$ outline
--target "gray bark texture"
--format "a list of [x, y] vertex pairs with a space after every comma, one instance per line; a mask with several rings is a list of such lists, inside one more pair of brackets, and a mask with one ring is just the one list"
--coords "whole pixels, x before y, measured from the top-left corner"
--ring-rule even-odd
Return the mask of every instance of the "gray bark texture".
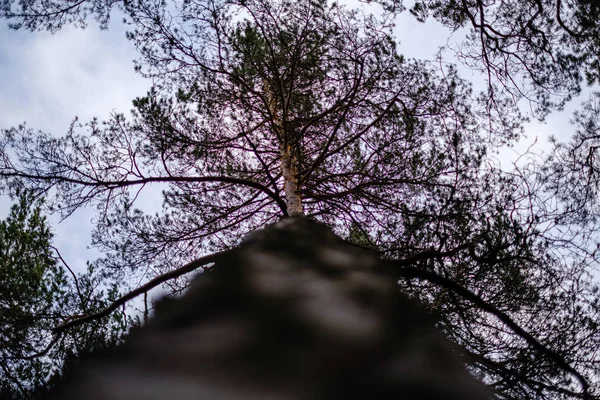
[[162, 299], [147, 325], [132, 332], [125, 344], [115, 352], [81, 365], [50, 398], [64, 399], [115, 400], [188, 400], [194, 399], [235, 400], [310, 400], [397, 399], [401, 400], [432, 399], [492, 399], [491, 393], [466, 370], [453, 346], [438, 333], [426, 313], [397, 290], [396, 282], [383, 272], [383, 263], [341, 240], [329, 228], [302, 218], [289, 218], [249, 235], [237, 249], [219, 259], [210, 270], [196, 277], [189, 291], [183, 297]]
[[288, 216], [294, 217], [303, 215], [302, 199], [299, 190], [299, 184], [298, 173], [296, 165], [296, 160], [290, 147], [289, 146], [282, 148], [281, 155], [281, 163], [282, 175], [284, 179], [284, 190], [287, 207]]

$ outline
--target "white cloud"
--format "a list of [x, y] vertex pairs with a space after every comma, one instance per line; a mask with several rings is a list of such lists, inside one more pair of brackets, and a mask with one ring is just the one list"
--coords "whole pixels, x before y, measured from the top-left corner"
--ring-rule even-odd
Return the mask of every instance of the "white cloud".
[[408, 12], [403, 12], [397, 19], [394, 34], [399, 42], [398, 52], [408, 57], [424, 60], [435, 60], [435, 55], [438, 51], [440, 47], [445, 46], [451, 31], [436, 21], [431, 18], [424, 23], [417, 21], [415, 17]]
[[[145, 94], [150, 85], [133, 71], [132, 61], [136, 56], [135, 48], [125, 39], [124, 30], [118, 26], [104, 32], [91, 25], [87, 30], [79, 30], [67, 27], [53, 35], [43, 32], [10, 31], [6, 26], [0, 26], [0, 128], [7, 128], [27, 121], [27, 126], [60, 136], [65, 133], [74, 117], [78, 115], [83, 122], [96, 116], [100, 119], [107, 119], [112, 111], [128, 112], [133, 98]], [[68, 219], [59, 224], [57, 215], [49, 218], [56, 233], [55, 243], [72, 267], [78, 270], [85, 268], [85, 261], [95, 259], [99, 253], [86, 249], [89, 244], [93, 213], [89, 210], [80, 210]], [[5, 197], [0, 199], [0, 218], [4, 218], [8, 213], [10, 201]]]
[[83, 120], [96, 116], [104, 120], [112, 110], [127, 111], [131, 108], [131, 101], [135, 96], [143, 95], [149, 86], [148, 82], [134, 73], [132, 61], [136, 54], [131, 44], [125, 39], [123, 31], [119, 29], [104, 31], [91, 27], [85, 30], [78, 30], [68, 27], [53, 35], [43, 32], [15, 32], [3, 27], [0, 49], [0, 69], [4, 87], [0, 95], [0, 104], [3, 111], [0, 117], [0, 126], [14, 125], [26, 120], [31, 127], [51, 131], [57, 134], [64, 132], [76, 114]]

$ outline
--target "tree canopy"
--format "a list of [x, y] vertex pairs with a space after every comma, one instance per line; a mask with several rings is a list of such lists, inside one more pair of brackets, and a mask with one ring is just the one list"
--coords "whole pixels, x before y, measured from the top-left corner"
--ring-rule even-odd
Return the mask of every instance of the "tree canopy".
[[[570, 220], [574, 197], [564, 193], [561, 181], [568, 181], [572, 191], [595, 200], [596, 182], [572, 180], [557, 159], [564, 150], [558, 145], [554, 158], [506, 173], [492, 164], [489, 155], [520, 137], [527, 116], [520, 112], [519, 99], [529, 100], [535, 116], [542, 118], [580, 92], [584, 79], [592, 85], [598, 77], [598, 7], [592, 2], [545, 1], [488, 3], [481, 1], [416, 1], [409, 10], [419, 19], [435, 18], [455, 31], [469, 29], [456, 51], [469, 67], [484, 72], [488, 85], [478, 93], [453, 65], [408, 59], [398, 54], [392, 30], [394, 19], [405, 8], [396, 1], [380, 1], [370, 6], [352, 7], [323, 0], [290, 1], [268, 0], [128, 1], [122, 2], [4, 1], [0, 13], [16, 28], [57, 30], [67, 23], [83, 26], [93, 17], [105, 28], [114, 6], [125, 13], [130, 39], [140, 53], [135, 68], [156, 85], [145, 95], [134, 100], [131, 118], [116, 112], [105, 121], [74, 122], [62, 138], [21, 125], [3, 130], [0, 190], [11, 194], [23, 188], [48, 195], [48, 208], [67, 217], [82, 206], [95, 206], [98, 214], [92, 243], [107, 255], [93, 264], [107, 280], [143, 275], [152, 281], [96, 315], [102, 316], [153, 285], [168, 281], [176, 293], [188, 286], [184, 274], [209, 262], [213, 253], [233, 248], [246, 233], [282, 218], [302, 214], [328, 224], [352, 242], [387, 259], [403, 290], [422, 301], [436, 317], [438, 325], [472, 362], [471, 369], [504, 399], [598, 397], [599, 288], [589, 273], [596, 267], [593, 211]], [[136, 208], [137, 195], [150, 184], [163, 188], [163, 212], [151, 216]], [[578, 115], [588, 139], [598, 134], [591, 105]], [[593, 172], [595, 145], [588, 158], [572, 156]], [[89, 311], [81, 321], [59, 327], [60, 335], [97, 314]]]
[[92, 270], [85, 274], [75, 274], [64, 261], [52, 244], [52, 233], [41, 211], [41, 204], [35, 202], [30, 194], [22, 194], [12, 208], [8, 217], [0, 222], [0, 366], [0, 396], [4, 399], [30, 398], [44, 392], [48, 384], [48, 378], [59, 373], [71, 359], [95, 348], [110, 346], [119, 341], [125, 328], [122, 314], [115, 314], [110, 321], [99, 321], [89, 326], [83, 326], [63, 336], [51, 334], [55, 326], [71, 318], [105, 307], [115, 294], [112, 287], [112, 294], [96, 290], [101, 280]]

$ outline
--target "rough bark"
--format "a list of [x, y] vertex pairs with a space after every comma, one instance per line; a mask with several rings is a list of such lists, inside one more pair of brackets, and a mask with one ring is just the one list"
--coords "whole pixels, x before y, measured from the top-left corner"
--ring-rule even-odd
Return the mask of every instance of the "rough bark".
[[394, 277], [386, 275], [384, 264], [342, 241], [326, 227], [303, 218], [290, 218], [249, 235], [238, 249], [217, 259], [213, 269], [198, 276], [187, 294], [180, 298], [161, 301], [148, 324], [130, 335], [126, 344], [117, 352], [78, 368], [68, 382], [49, 397], [54, 399], [127, 400], [185, 400], [200, 399], [223, 400], [273, 399], [282, 400], [356, 400], [360, 399], [449, 400], [491, 400], [491, 394], [465, 370], [457, 351], [434, 329], [426, 313], [398, 291]]

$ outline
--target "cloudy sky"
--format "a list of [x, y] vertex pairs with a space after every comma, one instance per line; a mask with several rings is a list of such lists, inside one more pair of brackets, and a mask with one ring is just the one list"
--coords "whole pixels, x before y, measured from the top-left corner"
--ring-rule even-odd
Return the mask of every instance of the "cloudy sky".
[[[131, 100], [145, 93], [151, 84], [134, 73], [132, 61], [136, 56], [134, 48], [125, 38], [124, 29], [118, 18], [114, 18], [108, 31], [101, 31], [93, 23], [85, 30], [78, 30], [68, 27], [53, 35], [44, 32], [12, 31], [7, 28], [4, 20], [0, 26], [0, 128], [7, 128], [26, 121], [29, 127], [60, 135], [66, 132], [72, 119], [77, 116], [84, 122], [95, 116], [102, 120], [107, 118], [112, 111], [127, 112], [131, 107]], [[89, 211], [81, 210], [60, 224], [57, 217], [50, 217], [55, 233], [55, 243], [71, 266], [77, 269], [85, 268], [85, 261], [95, 258], [97, 254], [87, 248], [90, 242], [91, 220], [93, 216]], [[406, 12], [398, 20], [396, 33], [400, 43], [399, 51], [406, 56], [433, 60], [438, 47], [446, 44], [448, 32], [442, 27], [432, 22], [420, 24]], [[551, 115], [546, 124], [532, 123], [526, 129], [527, 137], [515, 148], [517, 152], [528, 147], [537, 138], [536, 151], [544, 151], [550, 134], [566, 140], [572, 131], [568, 122], [571, 112], [581, 101], [575, 99], [564, 113]], [[7, 215], [10, 202], [5, 198], [0, 198], [0, 219]], [[515, 155], [515, 150], [502, 151], [501, 158], [506, 161]], [[463, 70], [463, 77], [476, 80], [481, 79], [467, 70]], [[147, 202], [161, 203], [161, 198], [146, 198]]]
[[[112, 111], [126, 111], [131, 109], [131, 99], [146, 93], [149, 83], [134, 73], [132, 62], [135, 52], [132, 46], [124, 37], [124, 30], [117, 22], [107, 31], [101, 31], [95, 26], [82, 30], [67, 28], [53, 35], [43, 32], [11, 31], [3, 24], [0, 28], [0, 128], [7, 128], [26, 121], [29, 127], [60, 135], [64, 135], [75, 115], [85, 122], [95, 116], [105, 120]], [[94, 258], [93, 252], [85, 250], [90, 241], [91, 216], [89, 212], [81, 211], [59, 224], [56, 217], [50, 219], [56, 234], [55, 243], [73, 268], [85, 267], [85, 260]], [[7, 214], [10, 202], [4, 197], [0, 202], [0, 218]]]

